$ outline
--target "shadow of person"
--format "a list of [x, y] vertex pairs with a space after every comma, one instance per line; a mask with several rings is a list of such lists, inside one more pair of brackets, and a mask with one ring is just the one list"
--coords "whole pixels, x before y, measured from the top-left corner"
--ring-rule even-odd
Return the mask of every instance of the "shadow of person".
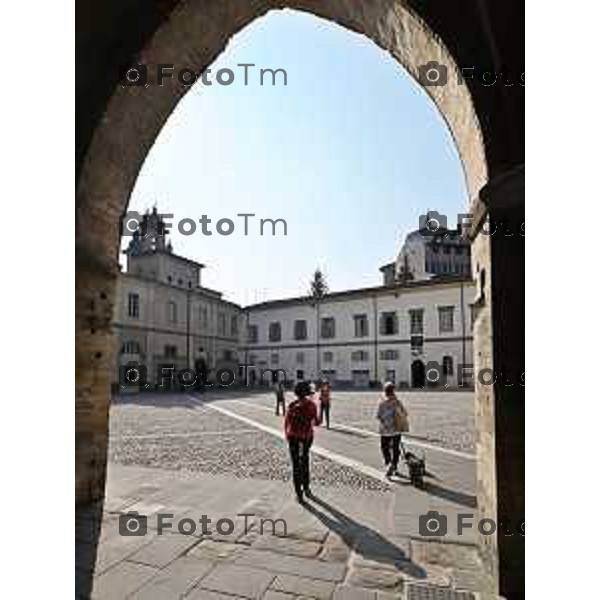
[[[317, 518], [331, 531], [335, 533], [341, 538], [348, 548], [368, 560], [375, 561], [379, 563], [392, 565], [402, 572], [412, 577], [421, 579], [426, 578], [427, 572], [421, 567], [412, 562], [403, 550], [389, 541], [375, 530], [359, 523], [321, 499], [313, 496], [314, 504], [306, 503], [305, 508]], [[328, 515], [314, 505], [318, 505], [329, 513]]]

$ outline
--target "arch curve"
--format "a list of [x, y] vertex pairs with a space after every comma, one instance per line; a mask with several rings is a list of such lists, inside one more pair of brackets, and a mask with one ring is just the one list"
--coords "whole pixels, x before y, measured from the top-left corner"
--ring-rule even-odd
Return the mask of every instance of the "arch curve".
[[[182, 2], [174, 9], [170, 17], [155, 33], [138, 57], [139, 62], [148, 65], [167, 63], [175, 65], [175, 69], [189, 67], [199, 70], [208, 67], [225, 48], [232, 36], [256, 19], [275, 9], [297, 9], [331, 21], [367, 37], [390, 54], [417, 80], [418, 66], [433, 60], [448, 66], [449, 72], [456, 68], [456, 63], [442, 42], [421, 19], [403, 4], [390, 0], [366, 3], [362, 0], [265, 0], [258, 2], [235, 0]], [[80, 255], [101, 257], [109, 269], [116, 269], [118, 263], [119, 231], [118, 224], [120, 216], [125, 213], [130, 195], [143, 162], [166, 121], [188, 89], [173, 78], [166, 81], [164, 86], [151, 85], [145, 88], [117, 86], [95, 130], [83, 163], [77, 189], [76, 210], [76, 238]], [[479, 123], [467, 85], [459, 85], [456, 78], [449, 76], [447, 86], [425, 88], [445, 120], [457, 147], [463, 168], [470, 201], [474, 199], [488, 180], [484, 147]]]

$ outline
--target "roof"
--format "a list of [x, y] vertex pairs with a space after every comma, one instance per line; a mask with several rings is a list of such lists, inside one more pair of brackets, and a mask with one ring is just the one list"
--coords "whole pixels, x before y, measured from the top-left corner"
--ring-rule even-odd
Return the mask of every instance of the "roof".
[[[381, 293], [399, 291], [406, 291], [417, 288], [428, 287], [447, 284], [467, 283], [474, 284], [473, 280], [470, 276], [456, 275], [438, 275], [426, 280], [409, 281], [395, 284], [361, 288], [330, 293], [325, 296], [324, 301], [326, 301], [355, 297], [359, 297], [369, 293]], [[246, 306], [245, 309], [267, 309], [305, 304], [310, 305], [314, 303], [313, 299], [309, 296], [302, 296], [285, 299], [267, 301]]]

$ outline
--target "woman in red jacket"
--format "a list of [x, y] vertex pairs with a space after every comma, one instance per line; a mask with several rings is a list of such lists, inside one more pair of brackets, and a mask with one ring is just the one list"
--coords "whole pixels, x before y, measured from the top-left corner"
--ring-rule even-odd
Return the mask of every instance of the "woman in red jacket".
[[309, 453], [314, 437], [314, 426], [320, 424], [317, 408], [311, 397], [311, 388], [308, 382], [301, 381], [295, 387], [295, 394], [297, 398], [290, 404], [286, 413], [284, 422], [285, 434], [289, 446], [293, 472], [293, 482], [298, 501], [304, 503], [304, 494], [309, 498], [313, 497], [310, 488]]

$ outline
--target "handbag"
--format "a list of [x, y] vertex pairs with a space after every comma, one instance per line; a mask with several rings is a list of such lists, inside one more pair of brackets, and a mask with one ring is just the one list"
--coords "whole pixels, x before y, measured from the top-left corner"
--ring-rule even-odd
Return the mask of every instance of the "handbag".
[[409, 426], [408, 417], [406, 412], [400, 408], [398, 408], [395, 413], [394, 418], [394, 422], [396, 431], [402, 433], [409, 431]]

